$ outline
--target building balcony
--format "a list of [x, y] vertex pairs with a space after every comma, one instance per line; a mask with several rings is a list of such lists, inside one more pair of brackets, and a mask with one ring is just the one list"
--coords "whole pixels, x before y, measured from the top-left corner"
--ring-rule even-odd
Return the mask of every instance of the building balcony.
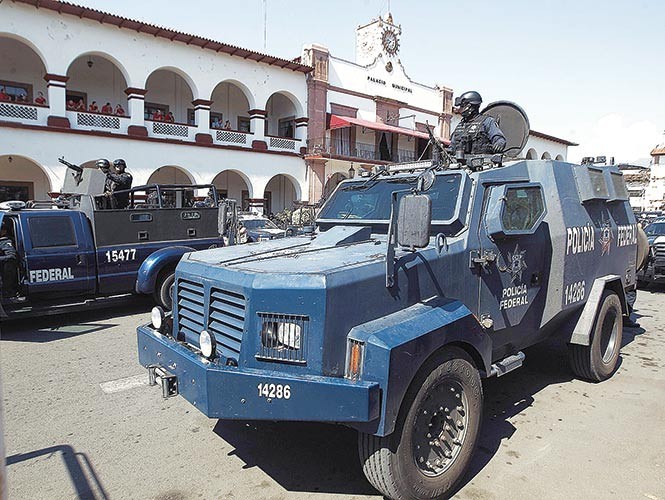
[[81, 130], [93, 130], [121, 134], [126, 134], [130, 123], [130, 118], [98, 113], [68, 110], [66, 113], [70, 123], [71, 128]]
[[15, 103], [2, 101], [0, 104], [0, 120], [18, 123], [24, 123], [30, 125], [46, 125], [49, 113], [49, 108], [46, 106], [42, 106], [34, 104]]
[[[414, 150], [399, 148], [392, 151], [390, 149], [382, 148], [375, 143], [344, 140], [337, 138], [330, 139], [326, 137], [318, 140], [308, 140], [308, 155], [316, 155], [354, 159], [371, 162], [384, 163], [409, 162], [417, 160], [419, 156], [416, 152], [414, 144]], [[430, 158], [427, 154], [425, 157]]]
[[224, 129], [213, 129], [210, 130], [213, 139], [213, 143], [223, 145], [229, 145], [233, 146], [246, 147], [250, 148], [252, 144], [253, 136], [251, 133]]
[[299, 152], [299, 147], [300, 141], [296, 139], [286, 137], [274, 136], [266, 135], [266, 141], [269, 149], [273, 150], [282, 151]]

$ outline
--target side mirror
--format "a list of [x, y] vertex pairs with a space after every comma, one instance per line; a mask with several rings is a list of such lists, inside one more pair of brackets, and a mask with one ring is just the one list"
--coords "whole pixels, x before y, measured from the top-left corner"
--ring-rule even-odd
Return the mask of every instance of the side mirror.
[[226, 202], [221, 202], [218, 207], [218, 231], [219, 235], [225, 235], [226, 231], [228, 213], [227, 212], [228, 208]]
[[404, 195], [400, 201], [398, 212], [397, 231], [397, 241], [398, 245], [412, 249], [426, 247], [429, 243], [429, 237], [431, 222], [431, 199], [426, 195], [412, 195]]

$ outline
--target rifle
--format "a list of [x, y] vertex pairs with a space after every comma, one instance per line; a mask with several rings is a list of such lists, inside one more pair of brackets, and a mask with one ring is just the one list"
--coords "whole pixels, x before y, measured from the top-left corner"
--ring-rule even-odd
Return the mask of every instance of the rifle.
[[432, 157], [434, 165], [440, 166], [444, 168], [448, 168], [450, 164], [454, 162], [453, 157], [452, 159], [445, 147], [438, 138], [435, 137], [430, 126], [426, 120], [426, 127], [429, 137], [429, 141], [432, 145]]
[[82, 181], [83, 168], [77, 165], [71, 163], [65, 160], [64, 157], [59, 157], [58, 161], [74, 171], [72, 174], [75, 180], [77, 186], [79, 186]]

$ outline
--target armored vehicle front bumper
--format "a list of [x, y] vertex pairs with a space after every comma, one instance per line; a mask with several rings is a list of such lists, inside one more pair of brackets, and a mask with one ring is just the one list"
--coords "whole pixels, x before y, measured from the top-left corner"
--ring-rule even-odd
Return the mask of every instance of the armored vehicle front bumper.
[[378, 418], [380, 410], [380, 392], [378, 382], [353, 382], [343, 378], [316, 376], [293, 376], [276, 370], [272, 371], [227, 366], [208, 360], [186, 345], [162, 334], [147, 325], [137, 328], [139, 362], [161, 378], [167, 378], [170, 389], [164, 390], [164, 395], [181, 395], [209, 418], [234, 419], [344, 422], [369, 422]]

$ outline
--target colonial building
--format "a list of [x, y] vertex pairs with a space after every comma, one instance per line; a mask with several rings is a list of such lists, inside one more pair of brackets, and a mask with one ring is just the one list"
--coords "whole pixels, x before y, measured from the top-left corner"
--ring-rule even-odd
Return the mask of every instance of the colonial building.
[[[388, 15], [356, 28], [356, 59], [351, 63], [319, 45], [307, 45], [297, 60], [287, 60], [213, 40], [55, 0], [0, 0], [0, 199], [44, 199], [61, 189], [67, 170], [57, 160], [62, 156], [73, 163], [92, 167], [97, 158], [125, 158], [136, 185], [155, 183], [215, 184], [223, 194], [241, 201], [244, 207], [253, 199], [271, 213], [292, 207], [294, 201], [318, 201], [344, 178], [389, 162], [410, 161], [429, 155], [426, 123], [446, 142], [457, 119], [452, 112], [452, 89], [416, 82], [406, 71], [400, 57], [401, 27]], [[524, 154], [529, 158], [566, 158], [567, 147], [575, 144], [533, 130]]]
[[125, 158], [136, 185], [151, 183], [213, 183], [225, 194], [247, 203], [248, 198], [266, 198], [266, 210], [276, 212], [309, 195], [301, 151], [307, 141], [307, 85], [305, 76], [311, 69], [307, 65], [75, 5], [51, 0], [13, 0], [0, 3], [0, 199], [46, 199], [47, 193], [60, 191], [67, 169], [58, 163], [58, 156], [87, 167], [98, 158]]
[[355, 61], [348, 61], [336, 56], [326, 47], [313, 44], [304, 47], [301, 61], [315, 69], [309, 76], [308, 125], [309, 144], [306, 158], [310, 185], [310, 199], [316, 200], [332, 191], [340, 181], [356, 174], [361, 169], [371, 169], [378, 165], [401, 161], [414, 161], [426, 153], [428, 138], [426, 123], [434, 128], [436, 135], [445, 140], [449, 137], [452, 112], [452, 90], [444, 87], [426, 85], [413, 80], [407, 73], [401, 61], [399, 52], [401, 29], [389, 13], [385, 18], [380, 18], [357, 28]]

